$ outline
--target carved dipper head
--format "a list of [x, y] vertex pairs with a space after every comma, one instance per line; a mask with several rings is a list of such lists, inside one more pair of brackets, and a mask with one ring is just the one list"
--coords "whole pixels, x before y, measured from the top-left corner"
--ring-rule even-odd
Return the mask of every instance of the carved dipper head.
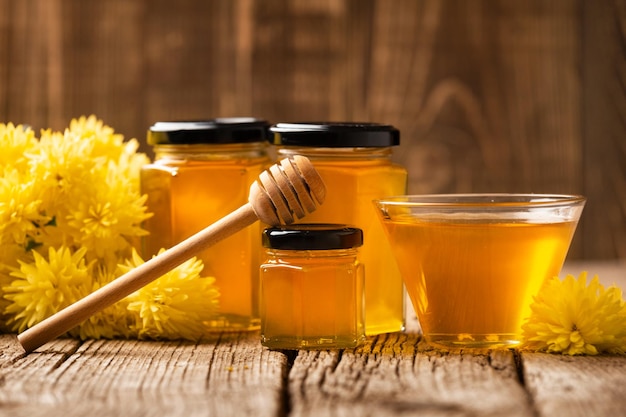
[[299, 219], [312, 212], [317, 208], [317, 204], [322, 204], [325, 198], [325, 186], [320, 176], [307, 157], [295, 155], [292, 159], [283, 159], [260, 174], [259, 179], [250, 187], [249, 202], [259, 219], [268, 225], [289, 224], [294, 222], [294, 216]]

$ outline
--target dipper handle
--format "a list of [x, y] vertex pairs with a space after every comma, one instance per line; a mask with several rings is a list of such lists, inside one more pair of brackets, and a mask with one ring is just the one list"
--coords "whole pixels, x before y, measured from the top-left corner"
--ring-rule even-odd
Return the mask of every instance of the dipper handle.
[[295, 217], [300, 218], [316, 209], [318, 204], [322, 203], [325, 197], [325, 186], [320, 176], [307, 158], [300, 156], [283, 160], [264, 171], [250, 188], [248, 203], [197, 233], [144, 263], [78, 301], [30, 328], [18, 335], [18, 340], [28, 354], [45, 343], [63, 334], [96, 313], [136, 291], [215, 243], [260, 220], [271, 225], [292, 223]]

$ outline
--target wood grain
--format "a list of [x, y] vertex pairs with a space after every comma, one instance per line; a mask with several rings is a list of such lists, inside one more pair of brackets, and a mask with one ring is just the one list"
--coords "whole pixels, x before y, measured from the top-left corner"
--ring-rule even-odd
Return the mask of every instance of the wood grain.
[[416, 335], [393, 334], [369, 339], [366, 345], [356, 350], [337, 352], [300, 352], [296, 358], [289, 376], [289, 385], [291, 404], [291, 416], [341, 416], [348, 415], [371, 416], [421, 415], [496, 415], [529, 416], [533, 415], [524, 390], [518, 381], [513, 355], [509, 352], [486, 352], [478, 353], [446, 352], [436, 351], [423, 346]]
[[146, 153], [145, 130], [156, 121], [248, 115], [263, 117], [273, 122], [311, 120], [358, 120], [391, 123], [402, 130], [402, 143], [393, 157], [409, 169], [411, 192], [522, 192], [581, 193], [590, 197], [569, 257], [581, 259], [612, 259], [626, 256], [626, 122], [625, 60], [626, 8], [625, 0], [570, 1], [534, 1], [382, 0], [214, 0], [210, 1], [118, 0], [91, 3], [78, 0], [0, 0], [0, 120], [62, 130], [72, 117], [94, 113], [128, 137], [140, 138]]
[[536, 354], [524, 354], [524, 367], [525, 381], [533, 400], [533, 404], [541, 415], [581, 416], [618, 415], [623, 414], [626, 406], [626, 400], [624, 396], [626, 383], [626, 359], [622, 356], [579, 357], [575, 358], [558, 355]]
[[582, 235], [598, 237], [593, 239], [585, 239], [584, 253], [596, 253], [601, 257], [611, 257], [622, 258], [626, 256], [626, 242], [624, 238], [626, 229], [626, 49], [626, 1], [583, 2], [584, 27], [588, 28], [583, 41], [583, 51], [585, 58], [582, 69], [585, 76], [583, 80], [584, 142], [584, 161], [585, 181], [584, 188], [589, 197], [585, 220], [582, 226]]
[[[180, 342], [92, 341], [80, 345], [75, 341], [62, 339], [46, 345], [35, 353], [21, 358], [4, 354], [0, 368], [3, 383], [0, 389], [0, 415], [23, 416], [109, 416], [113, 415], [136, 416], [165, 416], [247, 415], [276, 416], [282, 407], [282, 387], [286, 363], [285, 355], [262, 349], [257, 339], [244, 338], [235, 333], [210, 340], [198, 345]], [[0, 340], [13, 352], [15, 347], [14, 338], [4, 335]]]
[[14, 335], [0, 335], [0, 416], [28, 416], [69, 417], [89, 415], [162, 416], [252, 415], [265, 416], [419, 416], [501, 415], [520, 416], [620, 416], [626, 406], [623, 390], [626, 380], [626, 356], [573, 357], [534, 353], [517, 353], [510, 351], [443, 351], [430, 348], [414, 334], [394, 334], [372, 337], [361, 348], [335, 351], [271, 351], [260, 346], [258, 333], [234, 333], [213, 336], [197, 344], [184, 342], [100, 341], [80, 342], [68, 339], [60, 339], [47, 344], [31, 355], [24, 356]]

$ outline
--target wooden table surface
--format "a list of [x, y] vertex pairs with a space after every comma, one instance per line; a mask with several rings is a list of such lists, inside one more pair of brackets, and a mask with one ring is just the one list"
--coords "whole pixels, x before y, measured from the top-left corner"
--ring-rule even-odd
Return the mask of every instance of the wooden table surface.
[[[235, 333], [216, 335], [201, 343], [176, 342], [88, 341], [61, 339], [51, 342], [29, 355], [24, 355], [14, 335], [0, 335], [0, 416], [59, 417], [84, 416], [298, 416], [474, 416], [626, 416], [626, 356], [598, 356], [574, 357], [507, 350], [446, 352], [429, 348], [414, 331], [369, 337], [365, 345], [356, 349], [335, 351], [272, 351], [260, 346], [258, 333]], [[626, 289], [626, 264], [617, 262], [566, 264], [565, 271], [577, 274], [583, 269], [599, 274], [603, 284], [616, 283]]]

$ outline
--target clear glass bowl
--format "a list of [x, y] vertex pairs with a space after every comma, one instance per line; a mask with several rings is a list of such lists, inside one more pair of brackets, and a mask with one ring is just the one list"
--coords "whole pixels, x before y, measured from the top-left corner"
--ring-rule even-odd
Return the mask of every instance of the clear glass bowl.
[[390, 197], [374, 201], [426, 339], [429, 343], [452, 347], [479, 347], [514, 346], [521, 342], [521, 326], [530, 313], [530, 304], [545, 280], [559, 274], [568, 251], [586, 200], [583, 196], [572, 195], [520, 194], [448, 194], [444, 195], [419, 195]]

